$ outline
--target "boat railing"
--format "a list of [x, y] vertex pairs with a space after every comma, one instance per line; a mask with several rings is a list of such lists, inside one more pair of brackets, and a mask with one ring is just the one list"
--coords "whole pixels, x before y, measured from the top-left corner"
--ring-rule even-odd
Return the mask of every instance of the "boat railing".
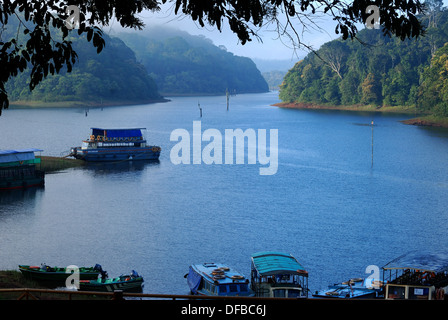
[[388, 282], [392, 284], [413, 285], [426, 286], [444, 287], [448, 285], [448, 275], [444, 273], [423, 272], [411, 271], [405, 271], [394, 279]]

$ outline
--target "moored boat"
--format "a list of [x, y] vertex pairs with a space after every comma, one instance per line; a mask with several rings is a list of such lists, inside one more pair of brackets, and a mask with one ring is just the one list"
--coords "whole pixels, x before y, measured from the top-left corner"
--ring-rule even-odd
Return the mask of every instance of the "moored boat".
[[448, 292], [448, 252], [420, 252], [414, 251], [403, 255], [387, 263], [383, 268], [383, 279], [385, 280], [384, 299], [414, 300], [445, 300]]
[[44, 172], [35, 167], [40, 163], [40, 158], [35, 158], [35, 152], [39, 152], [43, 150], [31, 148], [29, 149], [7, 150], [0, 150], [0, 190], [23, 189], [21, 188], [37, 187], [44, 186], [45, 180], [45, 176]]
[[79, 287], [81, 291], [93, 291], [108, 292], [112, 292], [116, 290], [121, 290], [124, 292], [140, 292], [142, 291], [144, 279], [133, 269], [129, 275], [120, 275], [119, 277], [111, 278], [100, 279], [90, 280], [80, 280], [80, 287]]
[[382, 290], [382, 282], [378, 280], [374, 280], [369, 278], [365, 279], [361, 278], [353, 278], [348, 281], [337, 284], [332, 285], [327, 288], [329, 289], [318, 291], [313, 294], [313, 297], [318, 298], [349, 299], [374, 299], [380, 297]]
[[[65, 285], [65, 282], [72, 273], [74, 268], [62, 267], [52, 267], [42, 264], [41, 266], [19, 265], [19, 269], [24, 277], [37, 281], [42, 281], [51, 283], [55, 285]], [[97, 279], [100, 274], [105, 272], [102, 269], [101, 265], [97, 264], [93, 267], [80, 267], [76, 269], [79, 271], [79, 276], [80, 280], [86, 280]]]
[[191, 293], [195, 295], [220, 296], [252, 296], [253, 294], [249, 287], [249, 280], [241, 273], [223, 264], [217, 263], [205, 263], [201, 264], [194, 264], [189, 267], [189, 272], [184, 276], [187, 280]]
[[253, 254], [251, 258], [251, 289], [255, 292], [255, 296], [260, 297], [304, 298], [308, 298], [308, 273], [302, 265], [290, 254], [279, 252], [267, 251]]
[[142, 132], [145, 128], [108, 129], [98, 128], [91, 128], [92, 131], [89, 139], [83, 141], [82, 146], [71, 148], [70, 156], [82, 160], [95, 162], [116, 161], [139, 160], [158, 160], [161, 150], [160, 146], [148, 145], [147, 141]]

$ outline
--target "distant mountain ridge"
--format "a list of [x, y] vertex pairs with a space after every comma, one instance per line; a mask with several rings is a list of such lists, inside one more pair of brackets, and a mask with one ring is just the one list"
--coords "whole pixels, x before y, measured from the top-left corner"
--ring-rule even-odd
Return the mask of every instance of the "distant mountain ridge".
[[173, 95], [215, 95], [224, 94], [227, 90], [232, 93], [256, 93], [267, 92], [269, 89], [268, 85], [255, 64], [250, 58], [237, 56], [227, 51], [225, 47], [214, 45], [212, 41], [202, 36], [195, 36], [179, 30], [165, 27], [152, 27], [138, 33], [134, 32], [121, 33], [117, 35], [134, 51], [139, 62], [143, 64], [151, 76], [156, 82], [161, 93], [166, 96]]
[[215, 46], [210, 39], [200, 36], [195, 36], [168, 28], [164, 28], [140, 33], [104, 34], [106, 46], [99, 55], [90, 43], [76, 35], [70, 38], [79, 58], [71, 73], [63, 71], [55, 75], [50, 75], [45, 79], [30, 93], [28, 86], [29, 70], [11, 79], [6, 86], [12, 104], [35, 105], [45, 105], [51, 103], [70, 103], [67, 105], [99, 105], [144, 103], [164, 100], [163, 95], [213, 95], [226, 94], [227, 89], [230, 93], [260, 93], [269, 91], [268, 85], [253, 61], [249, 58], [236, 56], [229, 52], [222, 46]]

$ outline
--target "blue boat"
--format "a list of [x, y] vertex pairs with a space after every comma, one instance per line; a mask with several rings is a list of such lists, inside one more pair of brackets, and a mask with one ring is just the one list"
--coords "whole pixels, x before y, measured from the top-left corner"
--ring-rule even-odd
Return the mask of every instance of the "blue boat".
[[290, 254], [279, 252], [267, 251], [253, 254], [251, 258], [251, 288], [255, 293], [255, 297], [300, 298], [308, 298], [308, 273], [295, 257]]
[[232, 269], [225, 265], [216, 263], [205, 263], [201, 264], [197, 264], [189, 266], [189, 272], [184, 276], [187, 280], [191, 293], [195, 295], [218, 296], [252, 296], [253, 294], [249, 287], [249, 280], [243, 275], [237, 271]]
[[337, 284], [332, 285], [327, 288], [329, 289], [318, 291], [312, 296], [315, 298], [322, 298], [345, 299], [373, 299], [381, 297], [382, 293], [383, 286], [381, 281], [368, 278], [367, 279], [359, 278], [353, 278], [348, 281]]
[[74, 158], [92, 162], [118, 161], [139, 160], [158, 160], [161, 150], [160, 146], [148, 145], [142, 133], [145, 128], [111, 129], [93, 128], [91, 134], [88, 140], [83, 141], [82, 146], [72, 148], [69, 156], [73, 156]]

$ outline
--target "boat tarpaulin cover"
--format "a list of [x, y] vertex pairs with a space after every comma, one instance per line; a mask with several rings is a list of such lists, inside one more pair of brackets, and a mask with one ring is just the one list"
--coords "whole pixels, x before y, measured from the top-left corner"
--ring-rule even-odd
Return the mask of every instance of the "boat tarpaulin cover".
[[118, 129], [108, 129], [96, 128], [92, 128], [92, 135], [98, 136], [98, 135], [102, 136], [106, 136], [109, 138], [121, 138], [138, 137], [142, 137], [142, 133], [141, 130], [146, 128], [140, 128]]
[[278, 274], [297, 274], [301, 271], [305, 271], [304, 267], [295, 259], [292, 255], [279, 252], [273, 252], [269, 251], [267, 252], [261, 252], [253, 254], [252, 257], [253, 265], [257, 271], [261, 276], [266, 276]]
[[35, 155], [34, 152], [40, 152], [44, 150], [37, 149], [31, 148], [29, 149], [7, 150], [0, 150], [0, 163], [13, 162], [31, 160], [35, 159]]
[[423, 271], [440, 272], [444, 272], [448, 271], [448, 252], [420, 252], [414, 251], [405, 254], [391, 261], [382, 268], [386, 270], [393, 269], [415, 269]]
[[192, 293], [196, 294], [199, 287], [202, 279], [201, 275], [200, 275], [197, 273], [190, 267], [189, 273], [187, 277], [187, 282], [189, 286]]

